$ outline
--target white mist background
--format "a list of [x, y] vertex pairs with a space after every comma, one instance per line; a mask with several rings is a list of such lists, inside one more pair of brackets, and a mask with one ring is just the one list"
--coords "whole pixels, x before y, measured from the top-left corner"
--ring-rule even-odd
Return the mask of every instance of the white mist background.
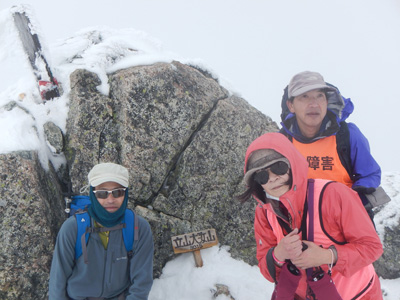
[[[167, 0], [112, 0], [70, 0], [66, 1], [52, 0], [36, 0], [30, 3], [40, 24], [45, 42], [50, 45], [58, 39], [65, 39], [85, 27], [104, 25], [117, 29], [132, 28], [143, 31], [158, 40], [166, 50], [177, 53], [184, 58], [199, 59], [219, 76], [221, 81], [279, 124], [280, 120], [280, 102], [283, 90], [294, 74], [305, 70], [318, 71], [324, 76], [325, 80], [337, 86], [345, 97], [350, 97], [355, 105], [355, 110], [348, 120], [356, 123], [369, 140], [373, 154], [384, 171], [400, 171], [400, 161], [397, 157], [397, 149], [400, 144], [397, 137], [400, 127], [397, 120], [400, 97], [400, 0], [337, 0], [333, 1], [307, 0], [284, 0], [280, 1], [264, 0]], [[18, 0], [1, 0], [0, 9], [27, 2]], [[2, 73], [0, 82], [7, 82]]]

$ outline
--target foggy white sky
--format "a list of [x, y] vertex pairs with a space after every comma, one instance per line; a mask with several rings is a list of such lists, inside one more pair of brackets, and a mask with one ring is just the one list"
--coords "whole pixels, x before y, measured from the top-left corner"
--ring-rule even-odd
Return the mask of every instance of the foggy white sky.
[[[348, 120], [357, 124], [370, 141], [372, 152], [384, 171], [400, 171], [400, 163], [396, 155], [400, 143], [397, 138], [400, 127], [397, 121], [397, 109], [400, 98], [399, 84], [400, 56], [400, 0], [337, 0], [333, 1], [307, 0], [258, 1], [240, 0], [167, 0], [112, 0], [72, 0], [64, 1], [35, 0], [30, 2], [48, 45], [71, 36], [76, 32], [86, 27], [105, 25], [114, 28], [134, 28], [144, 31], [161, 42], [165, 50], [174, 52], [185, 58], [200, 59], [252, 105], [279, 123], [280, 119], [280, 102], [283, 89], [294, 74], [305, 70], [318, 71], [324, 76], [325, 80], [337, 86], [344, 96], [351, 98], [355, 105], [355, 112]], [[28, 1], [1, 0], [0, 10]]]

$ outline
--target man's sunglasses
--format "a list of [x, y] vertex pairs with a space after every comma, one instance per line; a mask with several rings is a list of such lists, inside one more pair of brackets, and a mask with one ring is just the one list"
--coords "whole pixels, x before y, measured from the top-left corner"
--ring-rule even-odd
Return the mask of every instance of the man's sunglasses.
[[269, 175], [268, 168], [272, 172], [277, 175], [283, 175], [287, 173], [289, 168], [288, 164], [282, 161], [279, 161], [265, 169], [263, 169], [257, 172], [254, 176], [254, 180], [261, 185], [263, 185], [267, 183], [269, 179]]
[[111, 191], [105, 190], [94, 190], [93, 192], [97, 198], [101, 199], [105, 199], [108, 198], [109, 194], [112, 194], [113, 197], [116, 198], [122, 197], [125, 193], [126, 188], [117, 188], [119, 189], [109, 190]]

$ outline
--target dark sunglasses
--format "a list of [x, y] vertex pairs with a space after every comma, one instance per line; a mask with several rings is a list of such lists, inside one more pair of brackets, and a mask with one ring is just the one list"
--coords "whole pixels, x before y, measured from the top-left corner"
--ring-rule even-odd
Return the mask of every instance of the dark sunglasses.
[[254, 180], [261, 185], [263, 185], [267, 183], [269, 179], [269, 175], [268, 168], [272, 172], [277, 175], [283, 175], [287, 173], [289, 168], [288, 164], [282, 161], [279, 161], [265, 169], [258, 171], [254, 176]]
[[126, 188], [117, 188], [119, 189], [109, 190], [111, 191], [103, 190], [94, 190], [93, 192], [97, 198], [101, 199], [105, 199], [108, 198], [109, 194], [112, 194], [113, 197], [116, 198], [122, 197], [125, 193]]

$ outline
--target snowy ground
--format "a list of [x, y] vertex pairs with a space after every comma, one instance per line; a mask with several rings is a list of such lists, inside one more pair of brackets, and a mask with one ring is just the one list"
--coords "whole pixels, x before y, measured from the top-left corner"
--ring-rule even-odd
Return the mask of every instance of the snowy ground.
[[[243, 262], [232, 259], [229, 253], [225, 247], [219, 247], [215, 246], [201, 251], [204, 264], [203, 268], [196, 268], [194, 262], [193, 255], [189, 253], [179, 255], [176, 259], [167, 263], [163, 270], [162, 276], [154, 281], [153, 287], [150, 293], [149, 300], [164, 300], [168, 299], [181, 300], [198, 300], [213, 299], [216, 289], [216, 284], [222, 284], [228, 286], [232, 297], [236, 300], [264, 300], [269, 299], [273, 290], [273, 284], [267, 281], [261, 274], [257, 266], [250, 266]], [[384, 300], [400, 300], [400, 279], [388, 280], [380, 279], [384, 296]], [[230, 300], [226, 295], [220, 295], [214, 299], [221, 300]]]
[[[207, 68], [202, 61], [189, 61], [163, 50], [159, 42], [142, 32], [131, 29], [118, 30], [102, 27], [85, 29], [68, 39], [57, 42], [48, 49], [43, 45], [52, 63], [54, 74], [62, 85], [64, 93], [59, 99], [43, 103], [40, 99], [34, 78], [27, 60], [23, 59], [24, 55], [11, 18], [9, 10], [2, 10], [0, 14], [0, 64], [2, 72], [0, 83], [0, 154], [21, 150], [38, 150], [44, 167], [49, 159], [56, 167], [64, 162], [64, 158], [53, 153], [44, 139], [43, 124], [50, 120], [64, 130], [68, 111], [69, 76], [76, 68], [85, 68], [98, 74], [103, 83], [97, 88], [104, 94], [108, 93], [106, 74], [119, 69], [162, 61], [167, 62], [176, 59], [184, 63], [194, 64]], [[223, 246], [217, 246], [201, 251], [204, 263], [203, 268], [196, 268], [192, 254], [181, 254], [165, 266], [162, 276], [155, 281], [149, 300], [163, 300], [167, 299], [182, 300], [197, 300], [211, 299], [215, 291], [215, 284], [223, 284], [228, 286], [233, 297], [237, 300], [248, 300], [269, 299], [273, 286], [262, 277], [257, 267], [248, 265], [243, 262], [232, 259], [227, 248]], [[375, 222], [381, 238], [385, 226], [392, 226], [399, 220], [400, 204], [400, 172], [384, 172], [382, 184], [393, 200], [376, 216]], [[400, 300], [400, 279], [393, 280], [381, 280], [385, 300]], [[11, 109], [4, 106], [14, 101], [18, 108]], [[229, 299], [222, 295], [217, 300]], [[40, 38], [40, 28], [35, 28], [37, 32]], [[226, 88], [233, 92], [233, 88], [226, 85]], [[220, 80], [224, 86], [224, 81]]]

